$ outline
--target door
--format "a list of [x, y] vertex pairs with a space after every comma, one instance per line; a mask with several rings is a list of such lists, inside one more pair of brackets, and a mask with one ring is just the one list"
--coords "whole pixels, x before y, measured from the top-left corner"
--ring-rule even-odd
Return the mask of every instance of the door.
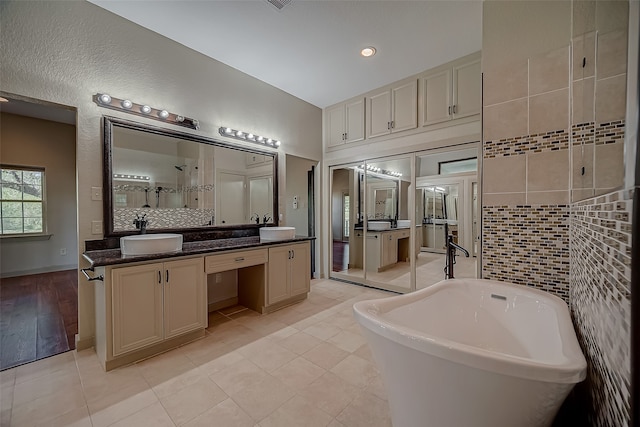
[[165, 339], [174, 337], [190, 331], [206, 327], [206, 313], [207, 309], [204, 282], [204, 264], [203, 257], [174, 261], [164, 263], [164, 333]]
[[289, 298], [289, 289], [288, 278], [290, 251], [290, 246], [281, 246], [269, 248], [269, 252], [267, 300], [267, 304], [270, 305]]
[[293, 296], [309, 292], [310, 288], [310, 256], [309, 243], [303, 243], [290, 246], [291, 253], [290, 260], [289, 280], [290, 284], [290, 295]]
[[364, 98], [357, 101], [349, 103], [345, 106], [346, 118], [345, 130], [346, 134], [346, 142], [349, 143], [364, 140], [365, 132], [365, 124], [364, 119], [365, 115]]
[[327, 129], [328, 139], [327, 146], [331, 147], [344, 144], [345, 140], [344, 136], [345, 128], [345, 106], [341, 104], [326, 111]]
[[224, 172], [218, 172], [218, 185], [216, 193], [216, 225], [227, 225], [244, 224], [248, 223], [245, 211], [245, 175], [236, 173]]
[[451, 70], [446, 70], [427, 77], [422, 79], [422, 92], [423, 102], [422, 125], [425, 126], [450, 120], [451, 92]]
[[256, 215], [260, 218], [269, 217], [275, 221], [273, 217], [273, 188], [271, 175], [267, 176], [257, 176], [248, 178], [249, 192], [249, 211], [250, 215]]
[[163, 291], [162, 262], [131, 267], [117, 268], [112, 269], [112, 317], [113, 339], [113, 355], [116, 356], [159, 342], [163, 340]]
[[417, 128], [417, 80], [413, 80], [392, 90], [392, 94], [393, 106], [391, 132], [396, 132]]
[[369, 138], [388, 134], [390, 133], [391, 101], [390, 97], [392, 93], [388, 90], [386, 90], [370, 97], [368, 102], [369, 110], [368, 114], [369, 116], [369, 129], [368, 136]]

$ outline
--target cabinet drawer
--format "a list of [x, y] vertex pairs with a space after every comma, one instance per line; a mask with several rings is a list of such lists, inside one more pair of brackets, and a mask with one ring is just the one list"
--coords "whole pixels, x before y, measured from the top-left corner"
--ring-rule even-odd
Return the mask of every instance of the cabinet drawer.
[[268, 249], [260, 249], [258, 250], [254, 250], [237, 252], [225, 254], [207, 256], [205, 259], [205, 272], [208, 274], [242, 268], [255, 265], [263, 264], [268, 261]]
[[396, 235], [398, 239], [402, 238], [406, 238], [409, 237], [410, 233], [410, 230], [408, 229], [404, 230], [398, 230]]

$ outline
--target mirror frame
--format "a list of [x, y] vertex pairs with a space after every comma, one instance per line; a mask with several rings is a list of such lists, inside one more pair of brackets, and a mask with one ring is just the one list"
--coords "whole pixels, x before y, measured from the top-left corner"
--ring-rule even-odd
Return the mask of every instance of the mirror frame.
[[[132, 234], [132, 231], [115, 231], [113, 220], [113, 184], [112, 179], [113, 155], [113, 126], [164, 136], [172, 137], [192, 142], [212, 145], [218, 147], [231, 149], [247, 153], [253, 153], [273, 157], [273, 219], [266, 225], [277, 225], [278, 211], [278, 152], [262, 150], [229, 143], [207, 137], [122, 119], [110, 116], [102, 116], [103, 138], [103, 238], [118, 237]], [[188, 232], [205, 232], [217, 230], [248, 228], [259, 228], [256, 224], [247, 223], [234, 225], [218, 225], [195, 227], [147, 229], [148, 233], [165, 232], [183, 233]]]

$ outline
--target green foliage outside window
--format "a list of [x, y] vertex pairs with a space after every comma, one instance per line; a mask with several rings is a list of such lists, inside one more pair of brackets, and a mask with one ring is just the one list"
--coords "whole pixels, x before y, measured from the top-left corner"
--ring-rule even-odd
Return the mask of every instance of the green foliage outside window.
[[42, 170], [3, 166], [0, 170], [0, 229], [2, 235], [25, 234], [44, 233], [44, 211], [43, 201], [44, 171]]

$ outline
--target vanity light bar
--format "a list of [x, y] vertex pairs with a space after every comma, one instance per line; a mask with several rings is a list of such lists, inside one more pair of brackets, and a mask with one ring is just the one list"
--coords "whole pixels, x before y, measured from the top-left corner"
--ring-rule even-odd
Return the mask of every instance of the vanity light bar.
[[226, 127], [220, 127], [219, 130], [220, 135], [227, 137], [245, 141], [257, 143], [262, 145], [266, 145], [278, 148], [281, 144], [280, 140], [276, 140], [267, 137], [256, 135], [252, 133], [237, 130]]
[[[380, 174], [389, 176], [398, 177], [396, 178], [402, 177], [402, 173], [394, 171], [381, 169], [380, 167], [376, 167], [369, 164], [367, 165], [366, 166], [366, 170], [372, 173]], [[365, 165], [363, 164], [356, 167], [359, 169], [363, 171], [365, 170]]]
[[119, 174], [113, 174], [113, 178], [116, 179], [133, 179], [149, 181], [150, 177], [149, 176], [139, 175]]
[[166, 110], [156, 109], [144, 104], [138, 104], [126, 99], [122, 99], [114, 98], [105, 93], [98, 93], [93, 96], [93, 101], [99, 106], [157, 120], [164, 122], [197, 130], [199, 126], [198, 120], [171, 113]]

